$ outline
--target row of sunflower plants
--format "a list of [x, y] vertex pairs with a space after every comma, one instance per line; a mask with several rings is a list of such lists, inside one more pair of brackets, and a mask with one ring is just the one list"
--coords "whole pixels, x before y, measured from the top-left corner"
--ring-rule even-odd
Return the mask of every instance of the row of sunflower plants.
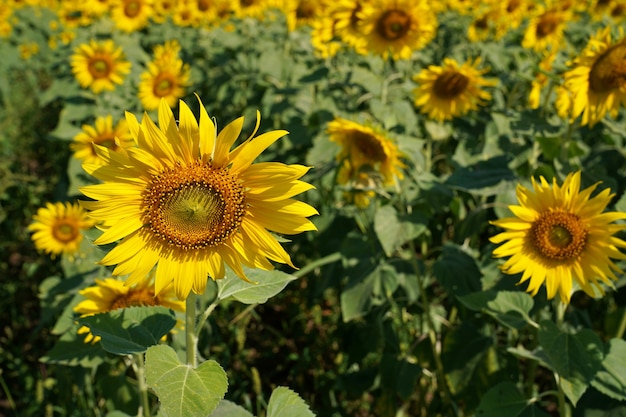
[[[7, 241], [2, 273], [32, 283], [40, 317], [25, 323], [19, 320], [20, 306], [8, 306], [4, 321], [33, 335], [20, 338], [8, 326], [3, 337], [0, 380], [8, 414], [55, 416], [368, 416], [593, 416], [626, 414], [624, 259], [624, 127], [626, 40], [623, 32], [624, 6], [621, 1], [449, 1], [435, 4], [405, 0], [182, 2], [131, 0], [68, 2], [11, 2], [3, 9], [0, 93], [3, 99], [2, 184], [2, 229]], [[5, 301], [19, 293], [11, 282], [2, 283]], [[20, 348], [33, 353], [20, 359]]]

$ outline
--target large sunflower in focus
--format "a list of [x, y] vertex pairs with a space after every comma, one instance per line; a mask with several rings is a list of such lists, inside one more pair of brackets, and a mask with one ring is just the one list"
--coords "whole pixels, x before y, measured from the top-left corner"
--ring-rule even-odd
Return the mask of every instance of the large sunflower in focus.
[[[612, 44], [609, 26], [596, 34], [588, 43], [586, 47], [574, 61], [575, 67], [564, 74], [564, 87], [571, 94], [572, 100], [571, 117], [576, 118], [582, 114], [582, 124], [592, 126], [603, 118], [608, 113], [613, 116], [617, 113], [619, 108], [626, 105], [626, 37]], [[566, 112], [560, 110], [561, 115]]]
[[490, 239], [493, 243], [502, 244], [492, 252], [495, 257], [510, 257], [500, 268], [507, 274], [523, 273], [520, 282], [529, 281], [527, 291], [535, 296], [544, 282], [548, 299], [553, 298], [558, 293], [563, 303], [569, 303], [574, 281], [589, 295], [594, 296], [605, 293], [599, 282], [612, 285], [611, 280], [617, 280], [615, 272], [622, 272], [611, 259], [626, 259], [626, 255], [617, 248], [626, 248], [626, 242], [614, 236], [617, 232], [625, 229], [626, 225], [612, 223], [617, 220], [626, 219], [626, 213], [616, 212], [602, 213], [613, 196], [608, 188], [591, 197], [599, 183], [580, 191], [581, 173], [568, 174], [561, 187], [553, 180], [552, 187], [542, 176], [539, 183], [532, 179], [532, 191], [518, 184], [517, 198], [520, 205], [508, 206], [516, 217], [504, 218], [491, 223], [506, 230]]
[[230, 149], [241, 133], [243, 118], [236, 119], [218, 133], [201, 102], [198, 122], [187, 105], [182, 100], [179, 104], [179, 117], [175, 118], [169, 106], [162, 99], [158, 112], [159, 127], [146, 114], [140, 124], [133, 115], [126, 113], [129, 126], [138, 147], [128, 149], [125, 155], [116, 154], [105, 148], [99, 148], [100, 156], [106, 161], [103, 167], [86, 164], [84, 169], [104, 183], [84, 187], [80, 190], [95, 201], [84, 203], [93, 218], [102, 222], [103, 234], [96, 240], [96, 244], [118, 243], [100, 262], [105, 265], [117, 265], [112, 275], [130, 274], [126, 284], [131, 285], [142, 280], [156, 265], [155, 294], [159, 293], [173, 281], [175, 292], [180, 299], [185, 299], [191, 291], [200, 294], [204, 292], [208, 277], [219, 279], [224, 277], [226, 264], [242, 279], [247, 279], [242, 266], [271, 270], [273, 266], [270, 260], [293, 266], [290, 257], [269, 231], [284, 234], [293, 234], [316, 229], [307, 217], [317, 214], [315, 208], [290, 198], [313, 187], [298, 179], [308, 171], [308, 167], [270, 162], [252, 163], [268, 146], [289, 132], [281, 130], [268, 132], [248, 139], [231, 151]]
[[412, 78], [418, 83], [418, 87], [414, 90], [415, 104], [420, 110], [431, 118], [439, 121], [450, 120], [455, 117], [463, 115], [470, 111], [475, 110], [486, 101], [491, 99], [491, 94], [483, 89], [483, 87], [494, 86], [495, 82], [481, 77], [488, 69], [479, 70], [480, 59], [465, 62], [461, 67], [454, 59], [445, 58], [442, 66], [431, 65]]
[[431, 41], [435, 36], [438, 24], [436, 15], [426, 1], [414, 0], [374, 0], [361, 3], [361, 9], [357, 14], [366, 49], [385, 58], [390, 56], [394, 59], [409, 59], [414, 51], [421, 49]]
[[122, 84], [124, 80], [124, 76], [130, 72], [131, 64], [125, 58], [122, 49], [116, 46], [112, 40], [98, 41], [92, 40], [87, 44], [81, 44], [76, 49], [70, 60], [72, 71], [82, 88], [90, 88], [96, 95], [104, 90], [114, 90], [116, 84]]

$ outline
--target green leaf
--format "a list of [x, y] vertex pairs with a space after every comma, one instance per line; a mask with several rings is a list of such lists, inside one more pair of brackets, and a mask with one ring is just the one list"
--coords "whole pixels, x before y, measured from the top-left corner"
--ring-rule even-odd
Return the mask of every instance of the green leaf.
[[313, 417], [315, 416], [310, 410], [308, 406], [298, 394], [286, 387], [277, 387], [272, 393], [269, 400], [266, 415], [266, 417]]
[[626, 401], [626, 340], [613, 338], [609, 341], [608, 352], [602, 361], [601, 368], [596, 375], [592, 382], [592, 386], [604, 394], [619, 401]]
[[227, 269], [226, 278], [217, 281], [218, 287], [218, 300], [224, 300], [230, 297], [245, 304], [254, 304], [265, 303], [270, 298], [281, 292], [286, 286], [290, 282], [296, 279], [294, 276], [277, 270], [268, 271], [257, 269], [245, 269], [246, 275], [250, 280], [257, 283], [249, 283], [242, 280], [231, 271]]
[[84, 342], [84, 336], [78, 335], [76, 328], [68, 330], [65, 334], [64, 333], [46, 355], [40, 358], [40, 361], [44, 363], [57, 364], [71, 366], [80, 366], [86, 368], [94, 368], [103, 363], [106, 355], [100, 344], [90, 344]]
[[414, 392], [419, 377], [423, 369], [419, 365], [407, 361], [403, 358], [399, 358], [394, 354], [385, 354], [382, 359], [380, 365], [381, 371], [380, 373], [382, 386], [396, 393], [404, 399], [408, 399]]
[[486, 161], [481, 161], [474, 165], [469, 167], [463, 167], [456, 169], [450, 177], [445, 181], [447, 186], [477, 195], [486, 196], [496, 195], [511, 188], [511, 182], [516, 182], [517, 178], [508, 166], [509, 160], [504, 156], [498, 156]]
[[173, 311], [164, 307], [158, 306], [154, 307], [133, 307], [115, 310], [110, 312], [98, 314], [78, 319], [79, 324], [88, 326], [92, 334], [101, 337], [102, 348], [111, 353], [121, 355], [142, 352], [151, 346], [158, 344], [160, 339], [170, 331], [176, 325], [176, 319]]
[[471, 383], [481, 362], [494, 342], [493, 338], [481, 334], [476, 327], [470, 324], [463, 323], [446, 334], [443, 345], [444, 349], [442, 353], [442, 358], [445, 374], [453, 394], [458, 394], [468, 387]]
[[224, 396], [228, 388], [227, 375], [217, 362], [210, 360], [201, 364], [195, 369], [188, 365], [181, 363], [174, 349], [166, 345], [157, 345], [149, 348], [146, 353], [146, 379], [148, 384], [156, 393], [162, 406], [167, 413], [168, 417], [206, 417], [214, 411]]
[[253, 415], [242, 407], [230, 401], [226, 400], [221, 400], [215, 410], [209, 417], [254, 417]]
[[490, 315], [504, 325], [514, 329], [519, 329], [529, 323], [533, 322], [529, 315], [534, 303], [533, 299], [529, 294], [521, 292], [488, 290], [472, 293], [457, 298], [467, 307], [475, 311], [482, 311]]
[[509, 417], [534, 416], [542, 417], [549, 416], [534, 405], [521, 393], [513, 382], [502, 382], [491, 389], [484, 395], [475, 413], [475, 417]]
[[395, 251], [403, 244], [421, 235], [427, 228], [427, 219], [418, 212], [414, 212], [409, 215], [400, 215], [392, 205], [387, 205], [377, 209], [374, 220], [374, 229], [383, 248], [387, 256], [392, 256]]
[[387, 299], [391, 298], [398, 286], [398, 277], [397, 272], [393, 266], [385, 263], [378, 265], [373, 265], [371, 260], [367, 259], [358, 263], [352, 268], [348, 270], [350, 276], [350, 280], [346, 287], [341, 293], [340, 300], [344, 323], [368, 313], [372, 306], [384, 303]]
[[604, 354], [602, 342], [595, 332], [588, 329], [584, 329], [575, 334], [564, 333], [553, 323], [549, 321], [542, 321], [538, 336], [539, 343], [545, 352], [548, 364], [561, 378], [563, 391], [574, 406], [591, 383], [596, 373], [600, 368]]
[[452, 295], [460, 296], [481, 290], [481, 278], [482, 274], [476, 263], [474, 258], [462, 250], [458, 245], [446, 244], [443, 248], [442, 254], [433, 267], [434, 274], [443, 287]]
[[107, 417], [134, 417], [132, 416], [119, 410], [115, 410], [110, 412], [109, 412], [104, 416]]

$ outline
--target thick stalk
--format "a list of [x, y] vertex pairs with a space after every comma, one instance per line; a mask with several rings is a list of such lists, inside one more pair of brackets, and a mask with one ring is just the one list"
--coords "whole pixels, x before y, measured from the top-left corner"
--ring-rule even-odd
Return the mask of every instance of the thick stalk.
[[186, 342], [186, 354], [187, 364], [192, 367], [195, 368], [197, 364], [197, 337], [195, 332], [196, 322], [196, 301], [197, 297], [195, 293], [191, 292], [186, 300], [186, 320], [185, 324]]
[[134, 368], [137, 381], [138, 385], [138, 388], [142, 405], [138, 416], [148, 417], [152, 416], [151, 415], [148, 388], [145, 377], [145, 366], [143, 353], [138, 354], [134, 355]]

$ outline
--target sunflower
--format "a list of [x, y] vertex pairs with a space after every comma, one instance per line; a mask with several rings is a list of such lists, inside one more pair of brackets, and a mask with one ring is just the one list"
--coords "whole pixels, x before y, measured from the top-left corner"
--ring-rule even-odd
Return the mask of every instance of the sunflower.
[[111, 10], [111, 18], [119, 30], [126, 32], [134, 32], [146, 27], [153, 14], [152, 0], [115, 0], [112, 5]]
[[112, 116], [109, 115], [105, 117], [98, 116], [95, 121], [94, 125], [83, 125], [81, 132], [74, 137], [74, 142], [70, 144], [70, 148], [74, 153], [74, 157], [86, 163], [95, 164], [100, 163], [101, 161], [95, 150], [94, 145], [104, 146], [114, 151], [135, 145], [126, 123], [125, 119], [120, 120], [114, 127]]
[[613, 118], [617, 113], [620, 107], [626, 105], [626, 38], [622, 37], [616, 44], [611, 42], [610, 26], [598, 32], [588, 43], [586, 47], [573, 62], [574, 68], [564, 73], [564, 87], [572, 94], [572, 102], [571, 117], [576, 118], [582, 114], [582, 124], [592, 126], [603, 118], [608, 112]]
[[360, 21], [360, 29], [368, 50], [380, 55], [386, 59], [390, 56], [394, 59], [409, 59], [414, 51], [422, 48], [430, 42], [435, 36], [438, 24], [436, 15], [426, 1], [402, 0], [374, 0], [361, 3], [361, 10], [356, 14]]
[[536, 109], [540, 106], [541, 100], [541, 92], [549, 83], [550, 79], [548, 74], [552, 71], [553, 64], [556, 56], [556, 52], [551, 52], [546, 55], [538, 65], [539, 69], [536, 73], [534, 79], [531, 84], [531, 89], [528, 100], [528, 104], [531, 109]]
[[507, 274], [523, 273], [520, 282], [529, 281], [528, 290], [534, 297], [545, 282], [548, 299], [553, 298], [558, 293], [563, 303], [569, 303], [573, 287], [573, 279], [590, 297], [605, 293], [599, 281], [612, 286], [611, 280], [616, 280], [616, 272], [623, 273], [610, 259], [626, 259], [626, 255], [617, 248], [626, 248], [626, 242], [612, 235], [625, 229], [626, 225], [612, 223], [617, 220], [626, 219], [626, 213], [616, 212], [603, 212], [613, 196], [608, 188], [591, 197], [599, 182], [581, 191], [581, 172], [568, 174], [561, 187], [554, 178], [552, 186], [541, 176], [539, 184], [532, 178], [532, 191], [518, 184], [517, 198], [520, 205], [508, 206], [515, 216], [494, 221], [491, 223], [506, 230], [490, 239], [492, 243], [503, 244], [492, 252], [496, 258], [511, 256], [500, 268]]
[[297, 28], [303, 26], [310, 26], [319, 19], [326, 16], [327, 0], [286, 0], [284, 1], [276, 2], [275, 6], [282, 11], [286, 18], [288, 30], [293, 31]]
[[270, 0], [235, 0], [231, 2], [230, 7], [235, 17], [242, 18], [247, 18], [262, 19], [265, 13], [272, 5]]
[[46, 207], [41, 207], [33, 217], [33, 222], [28, 226], [28, 230], [33, 232], [32, 239], [37, 249], [49, 254], [53, 257], [63, 254], [72, 255], [76, 253], [83, 238], [81, 231], [92, 228], [94, 224], [88, 217], [87, 213], [78, 203], [46, 203]]
[[564, 32], [568, 22], [572, 20], [572, 13], [568, 11], [560, 10], [556, 8], [551, 8], [547, 9], [539, 5], [533, 17], [531, 18], [525, 31], [522, 41], [522, 47], [539, 52], [552, 51], [556, 51], [560, 49], [564, 42]]
[[495, 81], [484, 79], [481, 75], [486, 73], [488, 69], [479, 70], [480, 58], [473, 61], [467, 61], [461, 66], [453, 59], [445, 57], [443, 66], [431, 65], [412, 78], [419, 84], [414, 91], [414, 102], [422, 113], [427, 113], [430, 118], [440, 121], [448, 120], [475, 110], [486, 101], [491, 99], [491, 94], [481, 88], [496, 85]]
[[346, 190], [343, 194], [343, 198], [348, 202], [352, 203], [359, 208], [367, 208], [378, 191], [382, 190], [382, 185], [381, 175], [369, 166], [363, 166], [359, 169], [355, 170], [350, 159], [344, 159], [337, 175], [337, 183], [343, 186]]
[[[329, 136], [329, 140], [340, 145], [341, 149], [336, 159], [343, 162], [338, 176], [340, 182], [346, 182], [350, 179], [356, 179], [362, 170], [374, 171], [379, 172], [385, 185], [395, 184], [397, 179], [403, 179], [402, 168], [407, 167], [401, 160], [402, 155], [393, 141], [385, 135], [380, 127], [362, 125], [356, 122], [338, 117], [328, 123], [326, 131]], [[350, 161], [346, 165], [345, 161]]]
[[342, 46], [342, 43], [337, 38], [335, 32], [335, 21], [331, 18], [327, 17], [323, 17], [312, 21], [311, 38], [311, 44], [313, 47], [316, 55], [322, 58], [329, 58], [334, 56], [338, 53]]
[[[366, 55], [368, 52], [365, 39], [360, 29], [361, 21], [359, 15], [362, 9], [362, 0], [338, 0], [329, 4], [327, 11], [327, 18], [323, 19], [325, 24], [330, 23], [330, 27], [326, 26], [326, 30], [322, 33], [332, 39], [336, 36], [340, 38], [343, 42], [355, 50], [359, 54]], [[336, 52], [340, 46], [333, 45], [327, 49]], [[320, 39], [320, 45], [319, 50], [323, 50], [324, 39]], [[314, 24], [314, 28], [318, 25]]]
[[159, 127], [145, 113], [141, 124], [128, 112], [126, 120], [139, 147], [127, 149], [126, 155], [115, 154], [104, 148], [97, 149], [106, 164], [102, 167], [85, 164], [84, 169], [104, 183], [81, 188], [82, 193], [97, 201], [83, 202], [93, 218], [101, 221], [104, 232], [95, 242], [98, 246], [120, 241], [100, 262], [105, 265], [117, 265], [112, 275], [130, 275], [126, 283], [131, 286], [142, 279], [156, 264], [155, 293], [159, 294], [173, 281], [177, 296], [184, 300], [191, 291], [201, 295], [204, 291], [208, 277], [219, 279], [224, 277], [226, 263], [241, 279], [248, 280], [241, 265], [269, 270], [274, 268], [270, 260], [293, 266], [290, 257], [269, 231], [284, 234], [294, 234], [317, 229], [307, 217], [318, 214], [313, 207], [290, 198], [314, 187], [298, 179], [308, 171], [308, 167], [270, 162], [251, 164], [262, 151], [288, 132], [283, 130], [273, 131], [254, 137], [256, 129], [248, 139], [230, 152], [231, 147], [240, 135], [244, 118], [238, 118], [216, 134], [216, 129], [201, 102], [198, 122], [187, 105], [180, 101], [178, 121], [165, 101], [161, 100], [158, 112]]
[[502, 37], [504, 33], [502, 25], [499, 23], [501, 20], [501, 13], [499, 9], [494, 8], [490, 8], [481, 13], [478, 13], [467, 29], [467, 37], [470, 42], [479, 42], [491, 39], [497, 39]]
[[185, 64], [179, 59], [170, 62], [170, 65], [160, 65], [154, 62], [148, 63], [146, 71], [139, 76], [141, 80], [138, 87], [138, 95], [141, 102], [146, 110], [158, 109], [161, 99], [165, 99], [167, 103], [170, 107], [174, 107], [179, 99], [183, 97], [186, 92], [186, 88], [189, 84], [189, 66]]
[[82, 88], [90, 88], [96, 94], [106, 90], [115, 90], [115, 84], [122, 84], [124, 79], [124, 75], [129, 73], [131, 64], [125, 60], [122, 49], [116, 46], [112, 40], [98, 41], [92, 40], [87, 44], [82, 44], [77, 47], [70, 59], [72, 71]]
[[[171, 285], [156, 296], [154, 290], [153, 279], [150, 275], [148, 278], [138, 282], [132, 286], [128, 286], [116, 278], [95, 279], [95, 285], [82, 290], [78, 293], [86, 298], [75, 306], [73, 310], [82, 318], [100, 313], [104, 313], [124, 308], [139, 306], [163, 306], [181, 312], [185, 312], [185, 303], [176, 298]], [[86, 325], [78, 329], [78, 334], [86, 334], [85, 343], [98, 342], [101, 338], [92, 334]]]

